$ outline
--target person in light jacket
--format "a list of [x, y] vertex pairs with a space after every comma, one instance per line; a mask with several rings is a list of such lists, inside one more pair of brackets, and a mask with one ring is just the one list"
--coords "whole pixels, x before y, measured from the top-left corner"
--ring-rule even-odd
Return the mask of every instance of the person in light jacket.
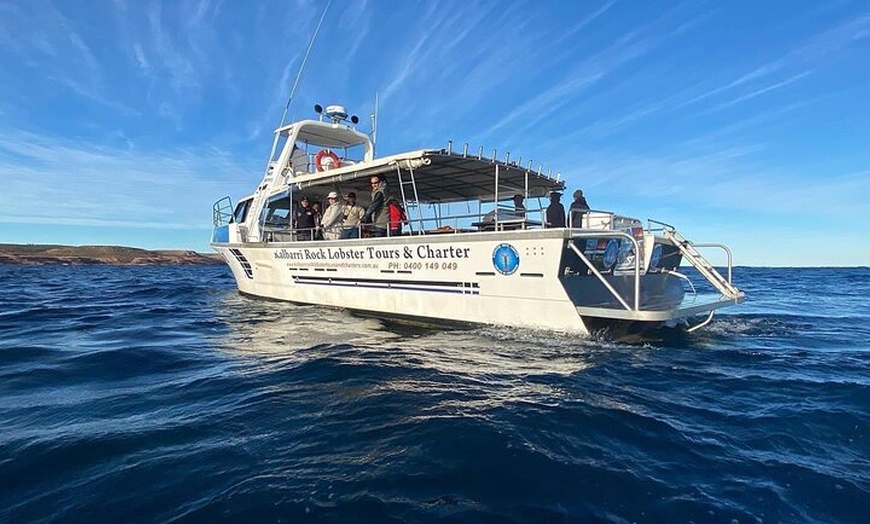
[[348, 192], [346, 199], [346, 203], [343, 209], [343, 217], [341, 236], [342, 239], [359, 238], [359, 224], [366, 210], [361, 206], [356, 203], [356, 194], [353, 192]]
[[321, 221], [321, 226], [323, 233], [324, 240], [336, 240], [340, 238], [341, 234], [341, 224], [344, 218], [344, 207], [338, 200], [338, 192], [332, 191], [327, 196], [327, 200], [328, 206], [324, 212]]

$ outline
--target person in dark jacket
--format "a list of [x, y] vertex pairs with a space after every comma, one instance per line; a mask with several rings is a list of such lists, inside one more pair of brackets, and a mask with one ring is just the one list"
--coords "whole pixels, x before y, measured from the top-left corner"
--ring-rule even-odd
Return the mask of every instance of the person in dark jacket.
[[563, 206], [560, 201], [561, 193], [555, 191], [550, 193], [550, 203], [546, 210], [546, 227], [551, 228], [560, 228], [565, 227], [565, 211]]
[[386, 204], [387, 199], [386, 190], [386, 180], [379, 176], [371, 177], [370, 183], [372, 189], [371, 202], [360, 222], [373, 225], [373, 233], [375, 237], [380, 237], [387, 236], [387, 231], [389, 224], [389, 216], [388, 207]]
[[589, 211], [589, 207], [583, 194], [583, 191], [578, 189], [573, 193], [574, 200], [570, 206], [571, 222], [572, 227], [582, 227], [582, 220], [585, 213]]
[[311, 240], [313, 231], [316, 225], [315, 213], [307, 196], [303, 196], [300, 201], [300, 205], [296, 210], [294, 217], [294, 227], [296, 230], [296, 236], [297, 240]]

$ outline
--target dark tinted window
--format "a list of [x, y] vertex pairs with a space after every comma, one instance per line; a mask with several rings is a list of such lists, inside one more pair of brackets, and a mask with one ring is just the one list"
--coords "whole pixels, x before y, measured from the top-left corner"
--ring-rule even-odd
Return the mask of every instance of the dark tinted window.
[[252, 199], [247, 199], [238, 202], [233, 215], [235, 223], [243, 223], [245, 220], [251, 204]]
[[286, 195], [269, 201], [263, 212], [263, 220], [266, 225], [286, 225], [290, 223], [291, 201]]

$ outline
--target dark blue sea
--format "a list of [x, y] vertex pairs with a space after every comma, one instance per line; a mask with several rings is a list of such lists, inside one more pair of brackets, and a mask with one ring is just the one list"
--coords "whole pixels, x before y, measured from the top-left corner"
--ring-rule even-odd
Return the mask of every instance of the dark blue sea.
[[706, 329], [691, 335], [627, 342], [510, 329], [432, 330], [388, 324], [338, 311], [240, 297], [225, 267], [0, 266], [0, 523], [96, 522], [575, 523], [589, 522], [800, 523], [866, 523], [870, 513], [870, 269], [735, 269], [735, 281], [749, 294], [746, 304], [723, 311]]

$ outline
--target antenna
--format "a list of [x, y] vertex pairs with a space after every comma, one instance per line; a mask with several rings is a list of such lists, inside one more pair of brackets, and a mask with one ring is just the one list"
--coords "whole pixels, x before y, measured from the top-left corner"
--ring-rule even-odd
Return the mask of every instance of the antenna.
[[377, 124], [379, 105], [379, 94], [380, 93], [376, 92], [376, 97], [374, 110], [371, 115], [372, 127], [371, 139], [372, 143], [372, 152], [374, 156], [376, 150], [377, 136]]
[[288, 97], [279, 125], [279, 127], [284, 125], [289, 106], [297, 88], [303, 72], [316, 38], [329, 7], [331, 3], [331, 0], [329, 0], [322, 13], [314, 32], [311, 37], [308, 46]]

